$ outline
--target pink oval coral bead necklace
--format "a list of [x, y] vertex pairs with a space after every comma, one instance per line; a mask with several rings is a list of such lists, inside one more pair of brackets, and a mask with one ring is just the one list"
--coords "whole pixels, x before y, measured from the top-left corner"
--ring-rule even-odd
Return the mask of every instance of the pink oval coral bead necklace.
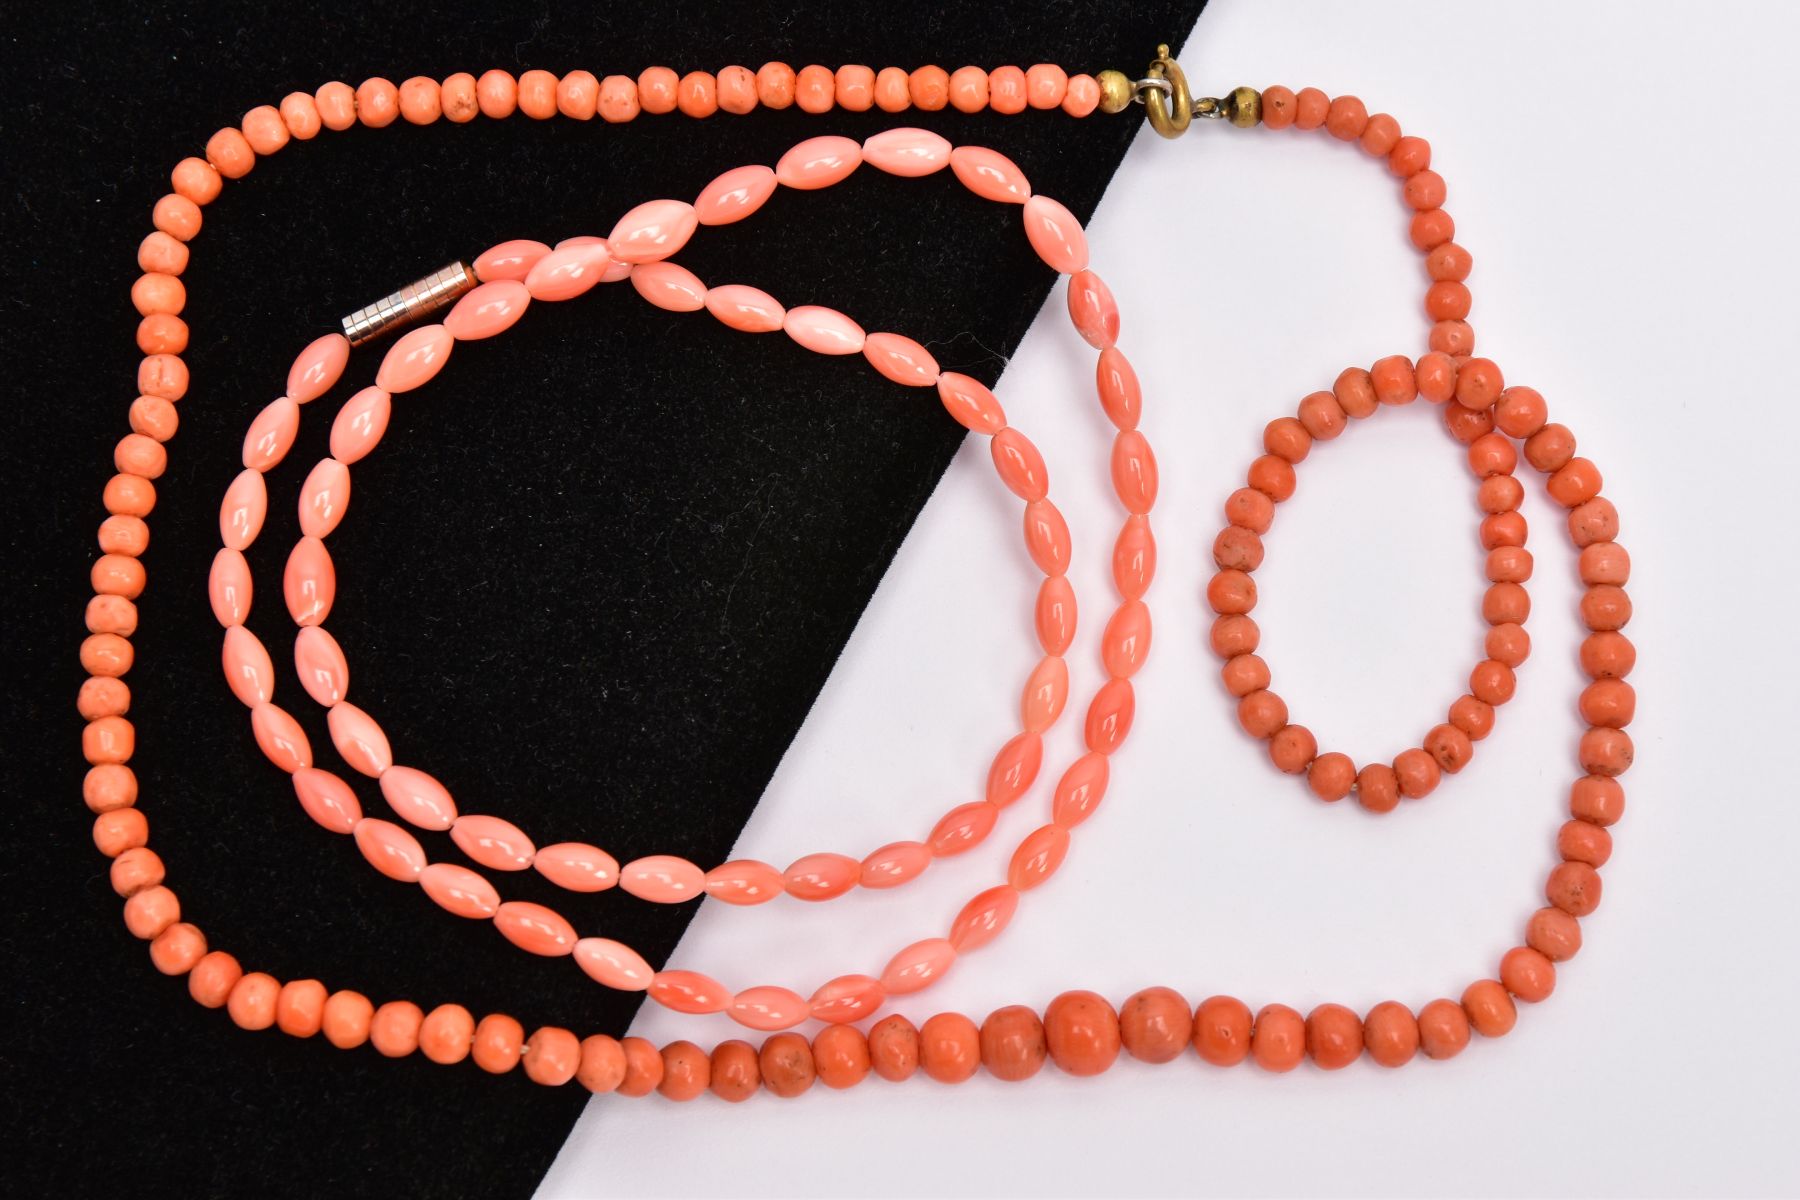
[[[349, 665], [323, 624], [336, 579], [322, 540], [341, 516], [349, 494], [348, 465], [331, 456], [311, 469], [300, 495], [303, 536], [289, 560], [285, 589], [296, 625], [295, 665], [310, 696], [326, 707], [333, 745], [354, 771], [377, 779], [392, 810], [414, 827], [446, 832], [475, 863], [502, 872], [538, 867], [549, 880], [582, 892], [618, 885], [641, 899], [672, 904], [712, 893], [737, 903], [762, 901], [781, 891], [814, 902], [843, 895], [866, 874], [867, 862], [836, 854], [809, 854], [780, 872], [768, 864], [741, 859], [708, 874], [680, 857], [653, 855], [621, 866], [598, 847], [560, 842], [543, 859], [528, 835], [497, 816], [459, 815], [449, 791], [424, 771], [395, 764], [385, 735], [374, 720], [347, 700]], [[473, 871], [430, 864], [416, 838], [393, 823], [360, 815], [348, 784], [285, 751], [271, 760], [292, 774], [304, 808], [330, 830], [350, 833], [373, 867], [397, 881], [421, 883], [430, 898], [458, 916], [493, 919], [504, 936], [529, 953], [575, 956], [578, 965], [604, 986], [647, 990], [652, 999], [682, 1011], [726, 1011], [751, 1028], [784, 1029], [821, 1010], [834, 1020], [852, 1019], [840, 985], [870, 977], [849, 975], [830, 982], [813, 1006], [786, 989], [760, 986], [733, 995], [708, 977], [682, 971], [646, 976], [635, 954], [622, 972], [618, 943], [584, 951], [565, 919], [534, 904], [528, 921]], [[986, 799], [950, 811], [924, 843], [894, 843], [878, 851], [874, 886], [891, 887], [915, 877], [934, 858], [963, 853], [986, 838], [1002, 809], [1030, 787], [1041, 763], [1041, 736], [1067, 703], [1063, 622], [1028, 680], [1023, 703], [1026, 729], [1004, 746], [990, 768]], [[919, 990], [944, 976], [959, 954], [986, 944], [1009, 924], [1021, 892], [1046, 880], [1066, 855], [1069, 827], [1052, 821], [1025, 839], [1006, 883], [971, 898], [945, 936], [916, 941], [893, 956], [877, 982], [862, 986], [862, 1008], [882, 996]], [[387, 351], [374, 390], [385, 396], [426, 383], [449, 358], [444, 330], [491, 337], [516, 321], [529, 303], [531, 282], [552, 254], [509, 242], [478, 258], [527, 275], [522, 296], [515, 281], [493, 278], [464, 295], [442, 324], [413, 330]], [[683, 247], [697, 226], [693, 208], [676, 201], [652, 201], [627, 212], [608, 239], [579, 241], [597, 269], [619, 254], [630, 260], [627, 276], [652, 303], [689, 312], [704, 306], [705, 286], [689, 275], [678, 304], [640, 282], [647, 271], [685, 270], [665, 260]], [[1106, 732], [1090, 738], [1083, 778], [1122, 742], [1133, 702], [1128, 679], [1143, 663], [1150, 637], [1145, 575], [1121, 607], [1105, 640], [1110, 680], [1090, 705], [1089, 725]], [[1063, 580], [1069, 556], [1067, 530], [1048, 498], [1048, 472], [1039, 452], [1019, 430], [1003, 425], [992, 432], [994, 462], [1003, 482], [1026, 503], [1027, 546], [1049, 581]], [[965, 153], [928, 131], [899, 129], [876, 137], [876, 160], [897, 163], [906, 177], [919, 177], [972, 158], [981, 163], [981, 190], [1006, 202], [1031, 193], [1022, 171], [992, 150]], [[942, 373], [923, 346], [898, 334], [866, 334], [843, 315], [820, 308], [820, 324], [853, 332], [869, 365], [894, 382], [970, 395], [976, 380]], [[1154, 456], [1134, 427], [1120, 431], [1118, 444], [1135, 467], [1117, 483], [1132, 531], [1145, 540], [1154, 493]], [[1026, 201], [1026, 227], [1057, 225], [1048, 256], [1084, 273], [1090, 293], [1105, 287], [1086, 267], [1085, 234], [1060, 204], [1034, 212]], [[862, 162], [862, 148], [844, 139], [810, 139], [783, 156], [782, 163], [830, 163], [830, 182], [841, 182]], [[269, 656], [237, 616], [227, 629], [224, 658], [228, 682], [242, 677], [244, 657], [265, 665]], [[342, 368], [341, 340], [326, 338], [302, 351], [293, 373], [305, 374], [323, 357]], [[1096, 324], [1072, 306], [1078, 328], [1101, 348], [1111, 350], [1116, 311]], [[284, 443], [256, 456], [266, 469], [280, 461], [299, 422], [295, 404]], [[270, 700], [274, 682], [236, 694], [256, 715]], [[830, 354], [841, 346], [796, 335], [802, 345]], [[428, 372], [412, 370], [423, 348], [430, 351]], [[254, 424], [245, 447], [264, 444]], [[988, 393], [982, 401], [999, 418], [998, 402]], [[799, 168], [776, 169], [785, 183]]]
[[[224, 1008], [237, 1025], [321, 1033], [338, 1047], [367, 1043], [554, 1085], [691, 1100], [703, 1090], [739, 1102], [761, 1087], [784, 1098], [812, 1086], [849, 1087], [872, 1071], [887, 1080], [969, 1078], [980, 1067], [1007, 1081], [1035, 1075], [1047, 1058], [1065, 1073], [1105, 1071], [1122, 1051], [1147, 1062], [1170, 1062], [1191, 1045], [1198, 1059], [1286, 1071], [1306, 1060], [1334, 1070], [1366, 1055], [1382, 1067], [1459, 1054], [1472, 1038], [1510, 1032], [1519, 1004], [1543, 1001], [1555, 987], [1556, 967], [1580, 951], [1635, 752], [1628, 558], [1598, 471], [1530, 387], [1506, 386], [1497, 366], [1473, 355], [1468, 254], [1456, 241], [1429, 145], [1353, 98], [1310, 89], [1242, 89], [1177, 112], [1168, 96], [1187, 94], [1166, 49], [1138, 85], [1117, 71], [1071, 76], [1051, 66], [753, 71], [731, 66], [717, 75], [652, 68], [637, 76], [500, 72], [328, 85], [249, 113], [173, 171], [139, 254], [144, 275], [132, 288], [144, 358], [105, 494], [78, 705], [86, 724], [82, 789], [129, 930], [205, 1007]], [[327, 334], [298, 355], [283, 394], [252, 421], [218, 523], [222, 542], [207, 582], [214, 615], [225, 630], [220, 664], [265, 757], [291, 775], [297, 799], [312, 820], [350, 837], [376, 871], [415, 884], [447, 912], [489, 920], [530, 953], [573, 956], [590, 976], [685, 1012], [729, 1011], [744, 1026], [771, 1032], [814, 1018], [825, 1024], [810, 1040], [775, 1031], [760, 1049], [728, 1040], [710, 1054], [677, 1041], [661, 1050], [640, 1039], [525, 1028], [503, 1013], [478, 1020], [455, 1003], [427, 1011], [245, 970], [184, 919], [140, 809], [126, 676], [133, 667], [146, 521], [187, 387], [186, 245], [201, 229], [201, 210], [259, 157], [358, 121], [372, 128], [522, 112], [611, 121], [795, 106], [811, 112], [1056, 109], [1076, 118], [1142, 100], [1157, 131], [1174, 136], [1198, 115], [1240, 126], [1323, 131], [1359, 146], [1400, 180], [1413, 242], [1426, 255], [1429, 352], [1346, 371], [1265, 430], [1264, 451], [1228, 500], [1207, 594], [1225, 689], [1237, 700], [1239, 723], [1325, 801], [1355, 793], [1366, 809], [1424, 796], [1471, 757], [1529, 652], [1524, 584], [1533, 572], [1515, 472], [1520, 457], [1568, 512], [1587, 630], [1570, 819], [1557, 831], [1560, 861], [1519, 945], [1460, 995], [1416, 1010], [1390, 1000], [1361, 1015], [1334, 1003], [1306, 1014], [1278, 1003], [1254, 1011], [1231, 996], [1211, 996], [1193, 1007], [1170, 988], [1145, 988], [1115, 1008], [1083, 990], [1057, 996], [1041, 1013], [1019, 1005], [996, 1010], [981, 1025], [951, 1012], [919, 1025], [881, 1010], [887, 998], [923, 988], [1006, 928], [1022, 893], [1041, 883], [1062, 863], [1071, 830], [1093, 812], [1108, 784], [1108, 759], [1129, 733], [1140, 666], [1152, 632], [1143, 598], [1155, 572], [1149, 521], [1158, 469], [1138, 428], [1141, 392], [1118, 347], [1119, 311], [1104, 283], [1087, 268], [1085, 237], [1071, 213], [1033, 192], [1017, 167], [991, 149], [954, 147], [935, 133], [894, 128], [864, 140], [809, 138], [770, 166], [738, 167], [710, 184], [693, 203], [653, 200], [629, 211], [608, 237], [502, 243], [433, 286], [479, 283], [442, 321], [414, 328], [390, 347], [373, 385], [344, 402], [331, 427], [330, 454], [310, 469], [299, 494], [301, 533], [283, 572], [283, 599], [296, 625], [295, 674], [325, 708], [337, 755], [380, 790], [408, 826], [444, 833], [479, 867], [536, 870], [573, 892], [618, 887], [662, 903], [712, 895], [735, 903], [824, 898], [910, 880], [936, 859], [981, 842], [1001, 811], [1034, 782], [1041, 742], [1066, 705], [1076, 599], [1065, 574], [1071, 547], [1040, 456], [982, 384], [941, 370], [921, 344], [891, 332], [867, 333], [844, 314], [815, 306], [785, 309], [772, 296], [745, 285], [707, 286], [671, 259], [701, 225], [723, 225], [751, 216], [779, 186], [812, 190], [842, 181], [864, 163], [903, 177], [949, 169], [978, 196], [1021, 206], [1027, 241], [1051, 268], [1067, 276], [1070, 318], [1100, 357], [1095, 380], [1104, 412], [1118, 429], [1110, 456], [1115, 492], [1128, 512], [1111, 564], [1120, 599], [1099, 650], [1109, 677], [1089, 703], [1086, 751], [1060, 778], [1050, 823], [1027, 835], [1003, 883], [970, 899], [944, 936], [917, 942], [896, 954], [879, 976], [845, 975], [820, 986], [809, 1000], [776, 985], [732, 991], [692, 971], [656, 970], [624, 944], [580, 935], [553, 910], [505, 899], [480, 871], [433, 862], [405, 826], [364, 815], [346, 780], [317, 765], [307, 735], [275, 699], [276, 669], [267, 649], [245, 627], [253, 590], [245, 552], [261, 532], [269, 502], [264, 476], [293, 446], [303, 408], [336, 385], [350, 342]], [[327, 543], [348, 510], [352, 466], [381, 442], [394, 398], [442, 371], [457, 341], [492, 337], [518, 321], [532, 301], [562, 301], [626, 277], [648, 302], [672, 311], [706, 311], [744, 332], [785, 332], [800, 345], [827, 354], [858, 354], [889, 380], [931, 387], [960, 424], [989, 438], [1000, 480], [1024, 502], [1027, 553], [1043, 574], [1034, 616], [1044, 655], [1031, 672], [1020, 708], [1024, 728], [994, 759], [986, 798], [951, 810], [924, 842], [895, 842], [861, 859], [815, 853], [785, 870], [744, 859], [709, 871], [671, 855], [622, 864], [586, 842], [541, 846], [497, 816], [462, 813], [442, 783], [418, 768], [397, 764], [381, 726], [350, 701], [348, 659], [324, 626], [338, 592]], [[1482, 615], [1491, 627], [1466, 693], [1444, 722], [1388, 764], [1323, 753], [1269, 687], [1254, 606], [1263, 538], [1313, 442], [1335, 439], [1352, 420], [1423, 397], [1440, 406], [1478, 481], [1488, 587]]]

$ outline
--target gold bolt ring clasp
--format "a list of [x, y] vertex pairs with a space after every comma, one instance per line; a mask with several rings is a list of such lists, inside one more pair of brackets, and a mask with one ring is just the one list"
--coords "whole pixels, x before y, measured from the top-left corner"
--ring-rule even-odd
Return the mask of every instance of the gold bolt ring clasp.
[[1169, 46], [1158, 45], [1157, 57], [1148, 68], [1145, 79], [1137, 81], [1134, 98], [1144, 104], [1148, 121], [1157, 133], [1166, 138], [1177, 138], [1188, 128], [1196, 109], [1184, 72], [1169, 53]]

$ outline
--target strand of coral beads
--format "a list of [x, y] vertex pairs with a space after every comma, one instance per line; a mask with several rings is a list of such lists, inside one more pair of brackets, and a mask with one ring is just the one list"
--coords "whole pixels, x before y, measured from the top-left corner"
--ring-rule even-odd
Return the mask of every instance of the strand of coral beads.
[[[727, 1040], [709, 1053], [685, 1041], [665, 1046], [545, 1027], [530, 1034], [510, 1015], [474, 1016], [454, 1003], [425, 1012], [408, 1000], [375, 1005], [359, 993], [248, 972], [181, 917], [139, 807], [125, 674], [130, 670], [149, 514], [187, 384], [180, 276], [205, 206], [263, 155], [330, 129], [511, 115], [627, 118], [678, 109], [690, 115], [797, 103], [804, 109], [990, 106], [1001, 113], [1055, 107], [1083, 116], [1097, 103], [1094, 81], [1049, 67], [915, 71], [809, 67], [797, 73], [772, 65], [686, 76], [655, 67], [637, 79], [529, 72], [517, 81], [504, 74], [329, 86], [256, 110], [209, 141], [207, 156], [179, 163], [138, 256], [147, 276], [132, 291], [141, 312], [139, 388], [103, 499], [107, 510], [81, 658], [90, 675], [81, 692], [86, 800], [131, 932], [149, 941], [153, 964], [165, 974], [186, 975], [190, 994], [251, 1030], [277, 1026], [290, 1034], [449, 1063], [469, 1059], [488, 1072], [523, 1071], [539, 1083], [687, 1099], [706, 1091], [738, 1101], [760, 1089], [793, 1096], [817, 1082], [844, 1088], [867, 1077], [963, 1080], [982, 1068], [1007, 1081], [1034, 1075], [1047, 1059], [1074, 1075], [1105, 1070], [1122, 1049], [1142, 1061], [1171, 1061], [1190, 1045], [1204, 1061], [1289, 1070], [1309, 1055], [1319, 1067], [1336, 1068], [1365, 1053], [1382, 1066], [1458, 1054], [1474, 1033], [1496, 1038], [1513, 1028], [1516, 1001], [1541, 1001], [1554, 986], [1555, 966], [1580, 948], [1579, 918], [1593, 911], [1624, 794], [1616, 778], [1630, 765], [1633, 647], [1620, 631], [1629, 617], [1629, 558], [1616, 543], [1617, 514], [1598, 493], [1600, 477], [1529, 389], [1508, 389], [1486, 407], [1444, 406], [1454, 432], [1503, 433], [1551, 480], [1551, 494], [1567, 505], [1584, 583], [1582, 666], [1594, 681], [1581, 697], [1580, 775], [1569, 792], [1572, 817], [1556, 838], [1561, 857], [1521, 945], [1503, 956], [1498, 976], [1417, 1009], [1387, 1001], [1363, 1014], [1326, 1003], [1303, 1018], [1296, 1009], [1213, 996], [1193, 1008], [1172, 989], [1148, 988], [1116, 1009], [1092, 992], [1065, 992], [1039, 1013], [1022, 1005], [999, 1009], [979, 1025], [960, 1014], [941, 1013], [918, 1025], [890, 1015], [863, 1032], [852, 1025], [828, 1025], [812, 1041], [794, 1032], [775, 1033], [758, 1047]], [[1413, 195], [1433, 199], [1428, 148], [1383, 114], [1371, 117], [1355, 98], [1273, 88], [1263, 94], [1263, 124], [1326, 130], [1386, 161]], [[1439, 193], [1413, 220], [1414, 241], [1432, 253], [1432, 350], [1448, 357], [1414, 368], [1420, 390], [1447, 368], [1452, 392], [1473, 343], [1467, 328], [1466, 256], [1447, 251], [1453, 230]], [[1500, 539], [1524, 532], [1511, 510], [1495, 526]]]
[[[942, 372], [922, 345], [894, 333], [868, 334], [840, 313], [814, 306], [786, 311], [769, 295], [737, 284], [711, 290], [672, 260], [698, 227], [750, 216], [780, 184], [809, 191], [842, 182], [865, 161], [888, 173], [920, 178], [948, 168], [983, 199], [1019, 205], [1030, 242], [1050, 265], [1071, 276], [1077, 328], [1102, 350], [1102, 406], [1120, 428], [1111, 451], [1115, 486], [1127, 512], [1126, 549], [1151, 545], [1148, 517], [1158, 487], [1154, 456], [1136, 425], [1141, 399], [1111, 339], [1118, 315], [1104, 284], [1087, 268], [1086, 236], [1066, 208], [1032, 191], [1016, 165], [989, 149], [958, 147], [927, 131], [896, 128], [859, 144], [841, 137], [813, 138], [793, 148], [775, 167], [736, 168], [707, 187], [695, 204], [654, 200], [627, 213], [608, 239], [576, 238], [556, 250], [534, 243], [510, 242], [476, 260], [482, 285], [462, 298], [444, 322], [407, 333], [386, 355], [375, 384], [347, 402], [333, 428], [337, 454], [313, 466], [300, 493], [302, 538], [287, 561], [284, 599], [299, 630], [294, 659], [307, 691], [327, 709], [332, 740], [347, 765], [377, 780], [395, 813], [420, 829], [445, 831], [475, 863], [499, 871], [539, 870], [554, 881], [588, 892], [621, 883], [643, 899], [671, 902], [708, 892], [739, 903], [766, 900], [782, 890], [815, 901], [842, 894], [855, 881], [860, 864], [844, 855], [812, 854], [782, 873], [765, 863], [741, 860], [709, 873], [671, 855], [641, 859], [620, 868], [596, 846], [566, 842], [539, 853], [525, 833], [497, 816], [460, 816], [447, 789], [418, 769], [397, 766], [381, 725], [347, 701], [348, 662], [324, 627], [338, 584], [325, 541], [347, 512], [351, 463], [375, 449], [393, 395], [418, 389], [441, 373], [457, 342], [492, 336], [515, 324], [531, 302], [572, 300], [609, 277], [627, 278], [651, 303], [679, 312], [710, 307], [723, 321], [763, 332], [784, 328], [798, 344], [824, 354], [860, 354], [896, 384], [936, 388], [946, 407], [992, 439], [994, 463], [1005, 485], [1023, 501], [1027, 552], [1044, 576], [1036, 609], [1043, 656], [1024, 688], [1024, 725], [990, 768], [986, 799], [961, 806], [942, 819], [928, 842], [891, 845], [871, 855], [880, 887], [912, 879], [935, 857], [961, 853], [987, 836], [1000, 812], [1034, 781], [1042, 755], [1041, 735], [1067, 704], [1068, 674], [1062, 655], [1075, 631], [1068, 528], [1048, 496], [1048, 471], [1036, 447], [1006, 420], [991, 392], [970, 377]], [[1045, 882], [1066, 856], [1070, 830], [1100, 798], [1108, 759], [1128, 733], [1133, 703], [1130, 680], [1147, 655], [1149, 559], [1128, 553], [1119, 585], [1127, 596], [1107, 628], [1103, 656], [1110, 676], [1088, 706], [1087, 753], [1063, 776], [1055, 819], [1024, 838], [1004, 882], [971, 898], [943, 936], [919, 939], [896, 953], [877, 977], [855, 973], [831, 979], [807, 998], [768, 984], [735, 991], [693, 970], [652, 971], [640, 954], [611, 938], [579, 938], [566, 918], [542, 904], [501, 900], [492, 883], [466, 866], [428, 862], [418, 838], [397, 824], [361, 815], [356, 795], [342, 779], [314, 765], [312, 748], [296, 720], [273, 703], [274, 671], [267, 649], [244, 625], [250, 603], [244, 554], [260, 531], [268, 502], [263, 477], [293, 445], [302, 408], [333, 386], [348, 359], [348, 342], [332, 334], [302, 351], [289, 375], [290, 393], [264, 409], [245, 440], [245, 468], [225, 496], [212, 592], [225, 636], [223, 667], [268, 759], [291, 775], [303, 806], [327, 829], [352, 835], [370, 864], [393, 880], [419, 883], [431, 899], [458, 916], [489, 920], [519, 948], [545, 956], [571, 955], [594, 980], [690, 1013], [725, 1011], [752, 1029], [786, 1029], [810, 1017], [844, 1022], [872, 1015], [885, 997], [918, 991], [942, 978], [957, 959], [1001, 934], [1024, 892]]]

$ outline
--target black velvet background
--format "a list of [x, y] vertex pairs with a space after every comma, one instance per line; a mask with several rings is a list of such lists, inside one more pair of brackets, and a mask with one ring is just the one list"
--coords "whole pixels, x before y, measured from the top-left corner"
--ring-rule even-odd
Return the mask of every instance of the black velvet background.
[[[790, 61], [1140, 67], [1162, 39], [1179, 44], [1203, 2], [959, 4], [927, 16], [907, 5], [609, 5], [516, 11], [504, 4], [220, 8], [152, 3], [6, 7], [0, 169], [4, 172], [6, 549], [4, 774], [6, 1173], [11, 1194], [529, 1195], [586, 1094], [287, 1038], [243, 1033], [155, 971], [122, 925], [80, 798], [77, 646], [102, 484], [134, 390], [134, 255], [172, 164], [249, 107], [328, 80], [533, 66], [608, 72]], [[462, 347], [438, 384], [398, 400], [386, 444], [355, 470], [355, 501], [331, 544], [343, 586], [329, 624], [352, 658], [352, 697], [386, 723], [399, 757], [443, 778], [467, 811], [498, 811], [545, 837], [593, 839], [624, 859], [653, 849], [721, 862], [961, 434], [929, 393], [891, 387], [865, 367], [650, 308], [624, 284], [536, 311], [505, 339]], [[210, 206], [187, 273], [193, 381], [154, 516], [133, 690], [143, 807], [187, 917], [251, 968], [431, 1005], [448, 1000], [586, 1031], [623, 1031], [637, 999], [597, 988], [568, 962], [527, 959], [484, 924], [452, 920], [304, 818], [285, 779], [256, 754], [245, 713], [223, 687], [204, 579], [246, 421], [280, 390], [292, 353], [355, 306], [503, 238], [605, 234], [625, 207], [654, 196], [690, 197], [726, 167], [773, 160], [799, 137], [915, 123], [1006, 151], [1042, 190], [1089, 214], [1139, 119], [759, 112], [747, 117], [643, 117], [629, 127], [525, 120], [346, 131], [291, 145]], [[680, 259], [707, 280], [755, 283], [789, 304], [817, 301], [924, 340], [944, 364], [993, 380], [1052, 282], [1020, 237], [1016, 212], [975, 200], [948, 176], [907, 182], [866, 170], [829, 193], [780, 193], [753, 222], [700, 234]], [[259, 602], [252, 621], [282, 675], [279, 696], [325, 747], [324, 723], [293, 681], [279, 569], [296, 533], [293, 498], [343, 396], [372, 378], [380, 351], [357, 354], [343, 388], [308, 411], [298, 447], [272, 476], [271, 518], [252, 556]], [[606, 930], [662, 961], [692, 911], [608, 896], [557, 900], [585, 931]], [[507, 894], [545, 899], [536, 878], [513, 878]]]

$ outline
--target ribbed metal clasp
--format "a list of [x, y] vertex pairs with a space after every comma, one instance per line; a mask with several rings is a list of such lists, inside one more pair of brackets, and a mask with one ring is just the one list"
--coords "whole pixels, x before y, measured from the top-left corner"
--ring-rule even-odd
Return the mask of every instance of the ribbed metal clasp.
[[478, 282], [472, 268], [460, 261], [446, 266], [342, 318], [342, 330], [352, 345], [359, 345], [411, 323], [451, 303], [475, 286]]

